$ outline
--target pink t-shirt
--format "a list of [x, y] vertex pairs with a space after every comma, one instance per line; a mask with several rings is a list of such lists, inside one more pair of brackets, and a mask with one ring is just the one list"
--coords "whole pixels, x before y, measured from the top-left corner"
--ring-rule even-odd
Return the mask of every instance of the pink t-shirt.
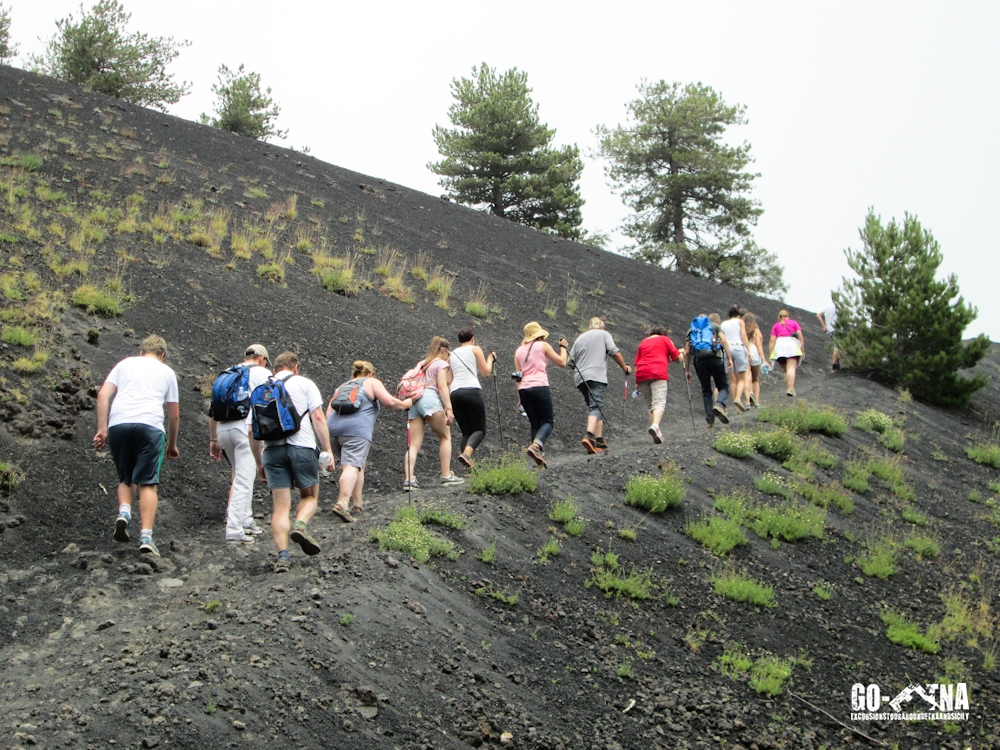
[[784, 322], [778, 321], [771, 329], [771, 335], [775, 337], [790, 336], [795, 336], [801, 329], [800, 325], [795, 321], [791, 319], [788, 319]]
[[520, 364], [520, 370], [523, 374], [522, 380], [518, 384], [518, 390], [528, 388], [549, 385], [547, 374], [547, 359], [544, 349], [544, 344], [541, 340], [521, 345], [515, 352], [516, 361]]
[[439, 391], [438, 386], [437, 375], [442, 370], [450, 367], [449, 360], [437, 358], [425, 369], [425, 379], [426, 381], [425, 390]]

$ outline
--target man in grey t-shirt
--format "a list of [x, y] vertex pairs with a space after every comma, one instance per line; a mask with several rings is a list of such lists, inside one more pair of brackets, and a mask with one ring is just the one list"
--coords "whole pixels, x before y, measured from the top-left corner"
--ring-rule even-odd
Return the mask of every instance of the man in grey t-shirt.
[[840, 352], [837, 344], [836, 331], [836, 325], [838, 316], [836, 306], [831, 303], [816, 315], [822, 327], [824, 332], [830, 336], [833, 345], [832, 360], [832, 371], [836, 372], [840, 370]]
[[610, 356], [628, 377], [632, 368], [626, 364], [623, 357], [610, 334], [605, 329], [605, 323], [601, 318], [595, 317], [590, 320], [590, 329], [577, 338], [570, 351], [570, 359], [575, 384], [583, 396], [588, 408], [587, 431], [581, 443], [591, 455], [607, 449], [607, 445], [603, 437], [604, 415], [603, 411], [604, 397], [608, 382], [607, 373], [607, 360]]

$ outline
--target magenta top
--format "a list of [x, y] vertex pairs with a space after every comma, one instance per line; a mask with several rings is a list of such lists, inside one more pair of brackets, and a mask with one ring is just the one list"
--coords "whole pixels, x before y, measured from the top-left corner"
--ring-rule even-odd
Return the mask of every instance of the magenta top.
[[802, 330], [800, 325], [795, 321], [790, 318], [783, 322], [779, 321], [771, 328], [771, 335], [775, 337], [790, 336], [794, 336]]
[[520, 370], [523, 374], [522, 380], [518, 384], [518, 390], [528, 388], [549, 385], [547, 374], [547, 359], [544, 349], [544, 341], [537, 340], [520, 346], [515, 353], [515, 357], [520, 366]]

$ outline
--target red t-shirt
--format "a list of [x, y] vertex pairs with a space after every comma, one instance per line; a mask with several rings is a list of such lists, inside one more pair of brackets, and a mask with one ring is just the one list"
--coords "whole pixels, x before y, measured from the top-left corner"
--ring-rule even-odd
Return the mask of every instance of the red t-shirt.
[[676, 361], [679, 357], [679, 352], [668, 336], [655, 335], [645, 338], [639, 345], [635, 359], [635, 377], [636, 383], [648, 381], [663, 380], [669, 380], [668, 366], [670, 361]]

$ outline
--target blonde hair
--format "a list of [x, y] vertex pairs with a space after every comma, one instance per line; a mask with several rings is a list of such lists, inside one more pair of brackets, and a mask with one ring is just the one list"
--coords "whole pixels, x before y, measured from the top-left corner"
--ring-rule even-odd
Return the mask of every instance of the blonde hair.
[[299, 361], [297, 356], [294, 352], [286, 351], [278, 355], [274, 362], [274, 367], [275, 371], [286, 370], [292, 370], [298, 365]]
[[748, 336], [753, 333], [757, 330], [757, 323], [755, 315], [750, 312], [746, 312], [743, 317], [745, 323], [746, 329]]
[[153, 334], [148, 336], [142, 341], [139, 354], [144, 355], [150, 353], [160, 356], [165, 356], [167, 352], [167, 345], [164, 339], [160, 335]]
[[449, 341], [442, 337], [438, 336], [434, 336], [432, 340], [426, 356], [424, 360], [425, 363], [429, 363], [439, 357], [441, 348], [450, 350], [451, 348]]
[[721, 324], [721, 320], [720, 316], [716, 313], [712, 313], [707, 316], [711, 322], [717, 324]]
[[604, 321], [599, 317], [595, 317], [590, 318], [589, 325], [590, 329], [604, 329], [605, 325]]
[[375, 371], [374, 365], [370, 362], [362, 360], [356, 360], [352, 366], [352, 378], [357, 378], [363, 375], [374, 375]]
[[787, 310], [783, 309], [779, 311], [778, 315], [779, 319], [782, 318], [789, 318], [790, 316]]

